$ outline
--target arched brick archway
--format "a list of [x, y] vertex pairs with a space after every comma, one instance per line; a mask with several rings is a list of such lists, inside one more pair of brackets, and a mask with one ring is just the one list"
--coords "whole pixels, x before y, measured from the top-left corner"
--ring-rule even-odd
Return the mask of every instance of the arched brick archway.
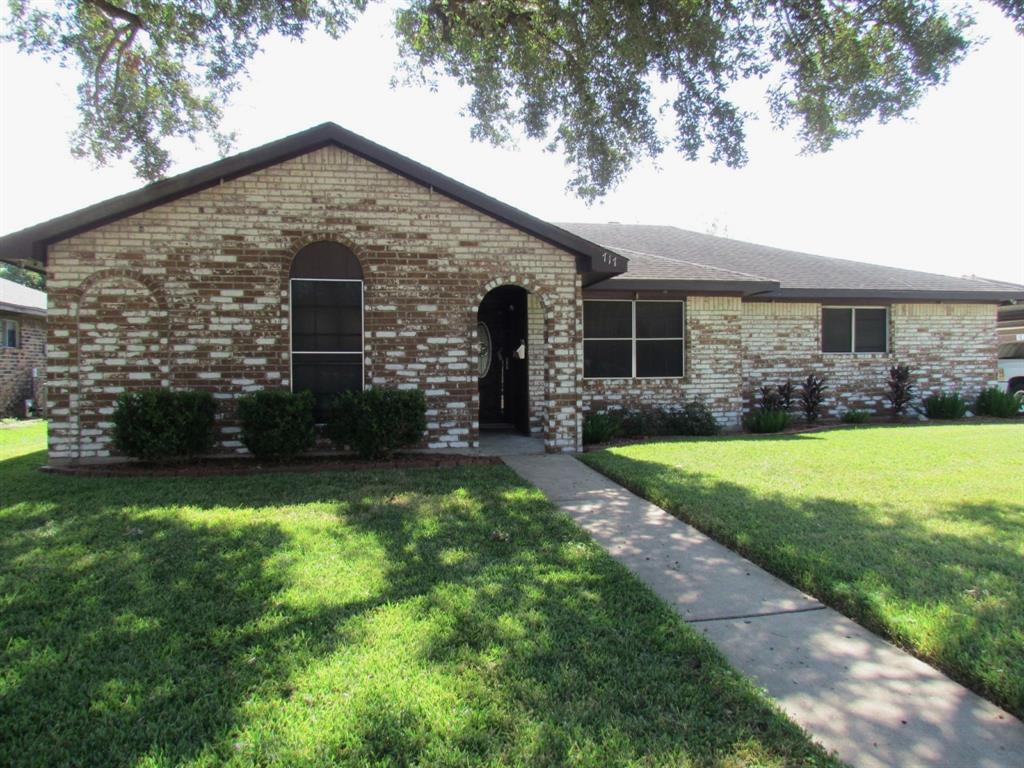
[[[530, 278], [522, 275], [509, 274], [491, 279], [478, 290], [473, 303], [467, 309], [467, 336], [475, 347], [480, 341], [477, 333], [478, 315], [485, 301], [499, 288], [521, 288], [525, 293], [527, 355], [526, 410], [525, 421], [530, 435], [547, 439], [550, 428], [547, 409], [549, 387], [548, 372], [551, 367], [551, 352], [548, 341], [549, 300], [544, 291], [539, 289]], [[474, 414], [480, 414], [482, 404], [486, 410], [486, 391], [481, 395], [480, 387], [483, 383], [478, 379], [478, 387], [473, 399]], [[474, 422], [475, 428], [471, 438], [475, 444], [479, 444], [480, 421], [478, 417]]]

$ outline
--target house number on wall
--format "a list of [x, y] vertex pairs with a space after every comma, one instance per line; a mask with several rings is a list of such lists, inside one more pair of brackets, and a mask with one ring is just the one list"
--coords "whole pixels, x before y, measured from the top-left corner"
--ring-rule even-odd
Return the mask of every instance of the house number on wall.
[[618, 256], [610, 254], [606, 252], [602, 254], [602, 262], [604, 266], [613, 268], [617, 268], [618, 264]]

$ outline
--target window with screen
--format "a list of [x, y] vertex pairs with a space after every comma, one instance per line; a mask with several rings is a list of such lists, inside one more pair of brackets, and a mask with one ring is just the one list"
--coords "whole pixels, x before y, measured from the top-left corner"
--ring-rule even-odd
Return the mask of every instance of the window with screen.
[[331, 400], [339, 393], [351, 390], [361, 390], [363, 385], [363, 283], [361, 266], [350, 250], [338, 243], [323, 242], [312, 244], [301, 250], [293, 261], [290, 284], [292, 360], [292, 391], [311, 391], [315, 399], [315, 413], [318, 421], [324, 420]]
[[17, 321], [12, 319], [0, 319], [0, 347], [16, 348], [19, 344], [19, 326]]
[[861, 353], [886, 352], [888, 339], [888, 310], [883, 307], [822, 307], [822, 351], [828, 353]]
[[622, 378], [681, 377], [684, 371], [684, 301], [602, 300], [584, 301], [584, 377], [589, 378]]

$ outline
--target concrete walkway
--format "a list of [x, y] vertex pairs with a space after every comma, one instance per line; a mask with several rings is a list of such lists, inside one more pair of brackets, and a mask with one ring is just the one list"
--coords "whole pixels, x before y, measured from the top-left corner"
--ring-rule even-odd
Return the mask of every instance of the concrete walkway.
[[828, 749], [856, 768], [899, 766], [939, 766], [985, 768], [1024, 766], [1024, 726], [1019, 720], [853, 622], [783, 582], [674, 517], [564, 454], [503, 456], [505, 463], [542, 491], [610, 553], [725, 653], [732, 665], [767, 690], [788, 715]]

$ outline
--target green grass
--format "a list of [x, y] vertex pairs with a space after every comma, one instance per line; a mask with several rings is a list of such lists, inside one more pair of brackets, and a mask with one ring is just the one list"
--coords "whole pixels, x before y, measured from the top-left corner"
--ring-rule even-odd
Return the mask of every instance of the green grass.
[[897, 428], [864, 428], [784, 436], [705, 439], [632, 445], [586, 454], [585, 462], [865, 625], [889, 637], [1017, 715], [1024, 716], [1024, 425], [952, 425]]
[[0, 764], [13, 766], [402, 765], [835, 765], [759, 692], [729, 668], [719, 654], [530, 487], [504, 467], [470, 467], [455, 470], [188, 478], [82, 478], [39, 474], [43, 429], [0, 430]]

